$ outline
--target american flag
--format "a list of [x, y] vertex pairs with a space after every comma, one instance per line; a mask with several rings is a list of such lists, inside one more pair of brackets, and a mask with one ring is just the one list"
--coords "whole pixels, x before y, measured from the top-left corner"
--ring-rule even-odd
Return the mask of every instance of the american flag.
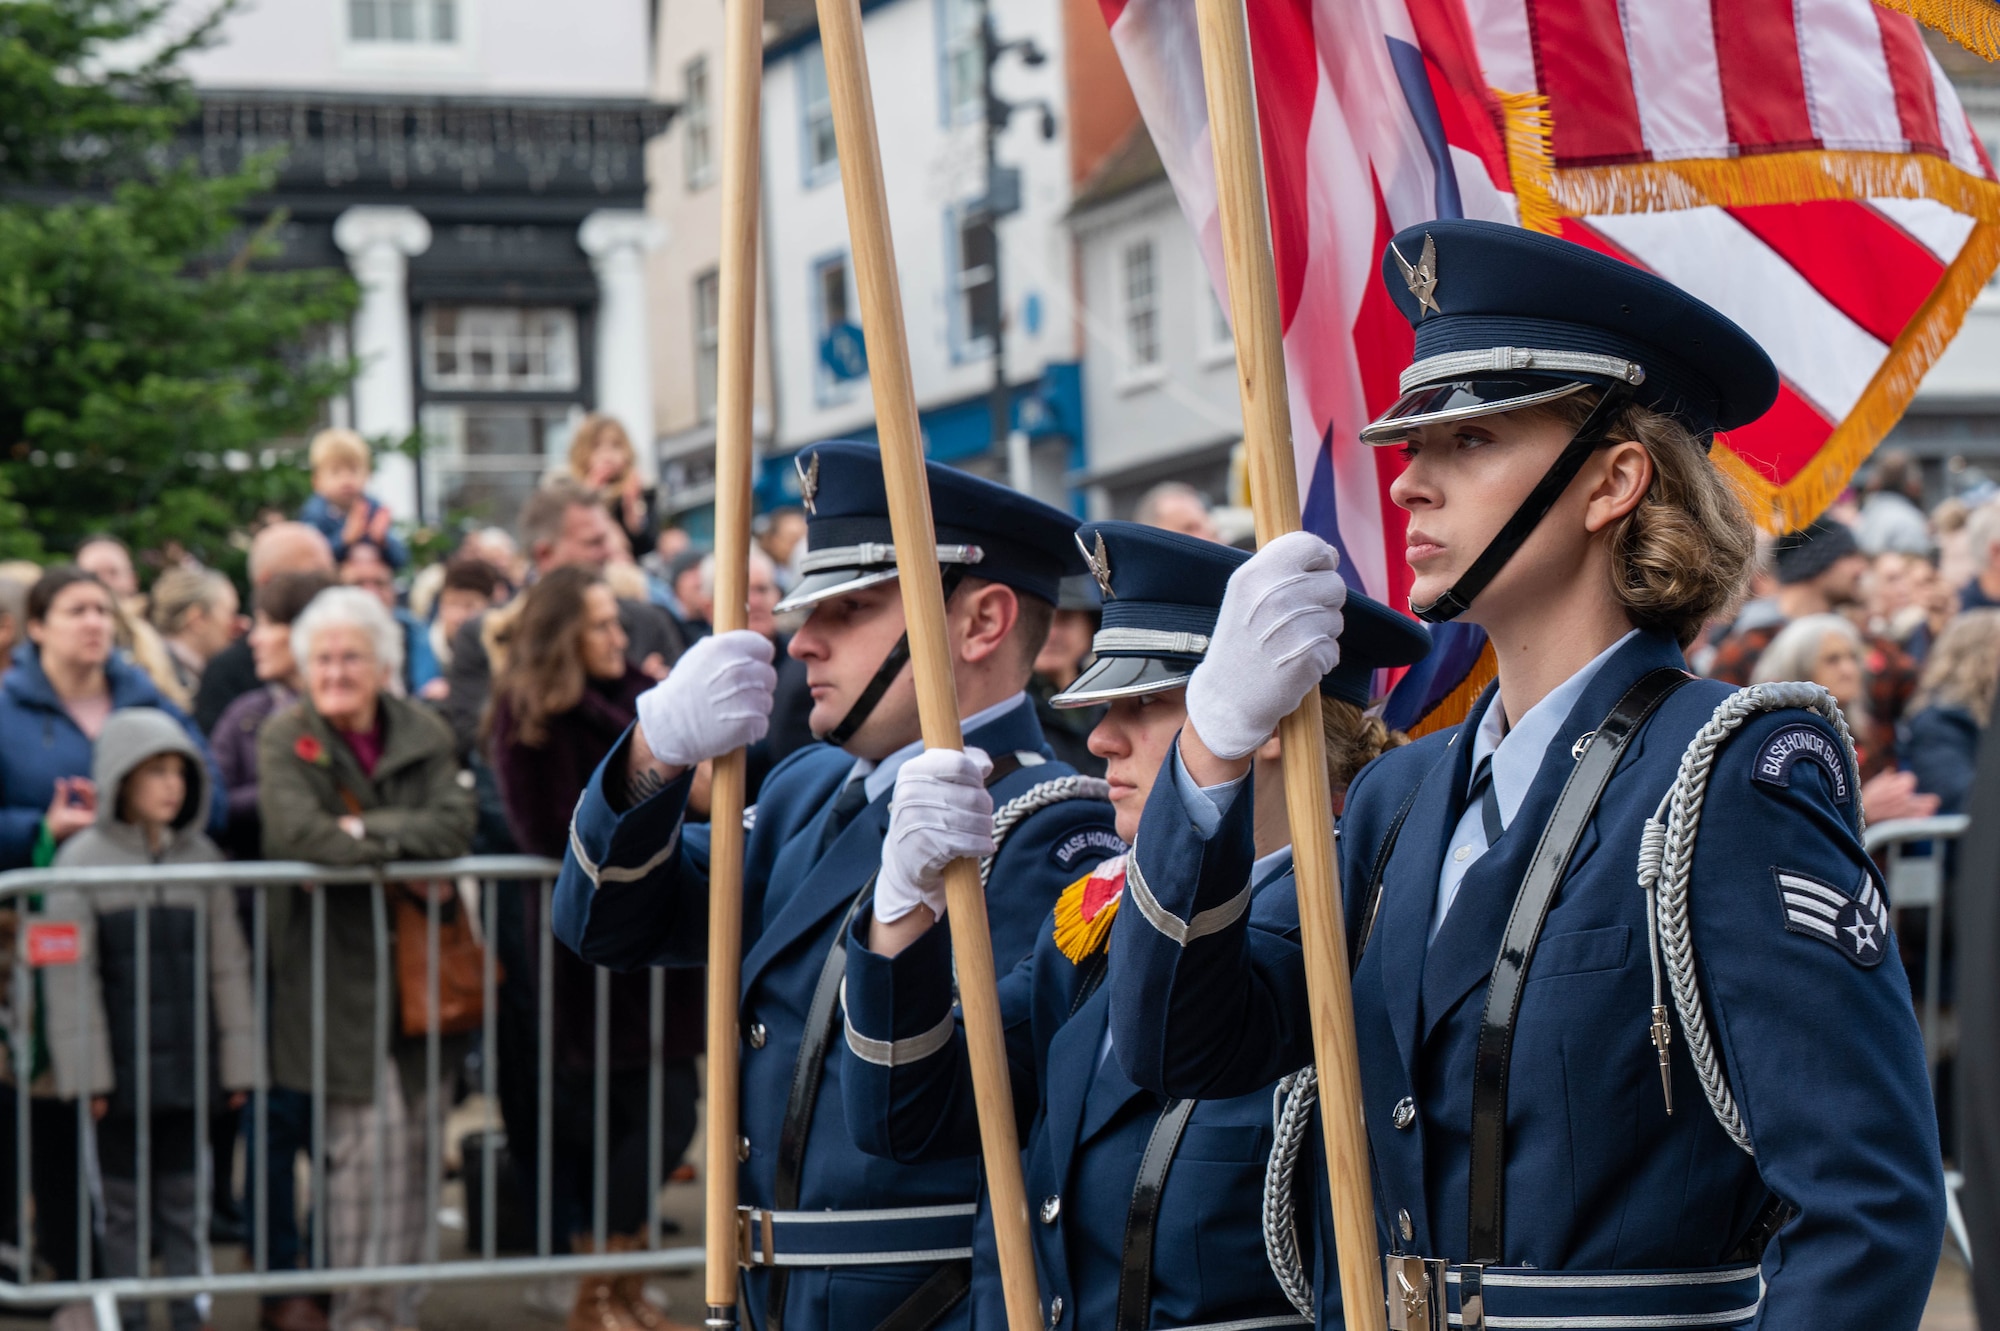
[[[1358, 429], [1392, 401], [1413, 338], [1374, 275], [1385, 243], [1400, 228], [1435, 217], [1481, 217], [1551, 231], [1661, 274], [1735, 318], [1769, 350], [1784, 379], [1778, 406], [1756, 424], [1718, 439], [1715, 453], [1770, 530], [1795, 529], [1829, 505], [1900, 414], [2000, 260], [2000, 187], [1955, 95], [1910, 18], [1863, 0], [1327, 0], [1253, 0], [1247, 7], [1305, 525], [1337, 545], [1350, 583], [1392, 606], [1408, 604], [1403, 515], [1386, 497], [1398, 456], [1359, 444]], [[1099, 0], [1128, 79], [1218, 291], [1224, 286], [1220, 230], [1193, 6], [1184, 0]], [[1420, 732], [1456, 721], [1491, 671], [1481, 632], [1469, 625], [1443, 625], [1432, 657], [1400, 681], [1387, 719]]]

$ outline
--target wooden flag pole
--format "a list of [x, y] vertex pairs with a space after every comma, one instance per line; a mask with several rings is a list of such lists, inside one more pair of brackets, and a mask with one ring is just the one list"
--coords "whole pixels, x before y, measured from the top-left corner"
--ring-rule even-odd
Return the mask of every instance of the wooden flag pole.
[[[1291, 831], [1343, 1308], [1348, 1328], [1381, 1328], [1386, 1318], [1361, 1102], [1360, 1074], [1318, 693], [1314, 691], [1280, 726], [1284, 778]], [[1214, 158], [1256, 533], [1260, 545], [1300, 528], [1300, 507], [1244, 0], [1195, 0]]]
[[[955, 750], [963, 746], [923, 454], [858, 0], [817, 0], [817, 4], [886, 489], [925, 747]], [[947, 904], [1009, 1330], [1034, 1331], [1041, 1325], [1014, 1111], [1000, 1017], [990, 932], [978, 867], [973, 860], [957, 860], [946, 869]]]
[[[714, 628], [719, 633], [748, 627], [747, 603], [753, 437], [754, 349], [759, 211], [759, 120], [762, 66], [763, 0], [726, 0], [725, 17], [718, 329]], [[739, 1031], [746, 778], [745, 751], [739, 748], [714, 760], [712, 771], [706, 1038], [705, 1243], [706, 1326], [715, 1331], [737, 1326], [738, 1251]]]

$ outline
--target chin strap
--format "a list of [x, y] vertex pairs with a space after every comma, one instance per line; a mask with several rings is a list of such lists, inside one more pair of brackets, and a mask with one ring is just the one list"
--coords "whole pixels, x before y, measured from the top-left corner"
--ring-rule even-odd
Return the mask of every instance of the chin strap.
[[1609, 428], [1633, 397], [1630, 386], [1616, 383], [1606, 391], [1557, 460], [1479, 556], [1450, 589], [1427, 605], [1411, 604], [1412, 614], [1429, 623], [1445, 623], [1462, 615], [1532, 533], [1578, 473], [1589, 455], [1605, 444]]
[[[906, 631], [897, 641], [844, 718], [831, 730], [818, 738], [837, 747], [843, 747], [866, 722], [909, 659], [909, 639]], [[942, 582], [943, 599], [947, 608], [964, 575], [955, 570], [946, 570]]]

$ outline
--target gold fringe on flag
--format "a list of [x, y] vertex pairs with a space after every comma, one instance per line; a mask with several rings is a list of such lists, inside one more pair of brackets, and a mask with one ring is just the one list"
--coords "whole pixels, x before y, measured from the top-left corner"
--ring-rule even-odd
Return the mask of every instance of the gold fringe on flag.
[[1945, 159], [1926, 154], [1821, 150], [1557, 169], [1552, 153], [1552, 118], [1545, 95], [1495, 90], [1502, 111], [1510, 174], [1523, 227], [1553, 233], [1561, 217], [1678, 210], [1708, 205], [1733, 206], [1877, 198], [1929, 199], [1982, 222], [2000, 222], [2000, 185], [1963, 171]]
[[2000, 59], [2000, 7], [1991, 0], [1875, 0], [1884, 8], [1907, 15], [1951, 38], [1965, 48], [1990, 61]]
[[[1924, 376], [1957, 332], [1968, 309], [2000, 264], [2000, 185], [1961, 170], [1942, 158], [1927, 155], [1848, 151], [1808, 151], [1578, 168], [1555, 168], [1551, 146], [1552, 122], [1546, 96], [1494, 90], [1503, 113], [1510, 172], [1523, 227], [1554, 233], [1563, 217], [1677, 210], [1702, 206], [1738, 206], [1879, 198], [1929, 199], [1978, 222], [1939, 283], [1895, 341], [1864, 393], [1804, 470], [1780, 486], [1723, 445], [1714, 452], [1717, 464], [1740, 484], [1753, 516], [1769, 531], [1783, 532], [1803, 527], [1834, 501], [1869, 454], [1900, 418]], [[1994, 19], [1993, 38], [2000, 39], [2000, 8], [1985, 0], [1908, 0], [1911, 10], [1979, 10]], [[1430, 715], [1447, 714], [1443, 704]]]
[[1457, 725], [1465, 719], [1478, 696], [1497, 676], [1497, 663], [1494, 649], [1489, 641], [1483, 645], [1475, 662], [1459, 685], [1438, 701], [1406, 731], [1411, 740]]
[[1503, 112], [1505, 144], [1511, 179], [1515, 189], [1520, 223], [1524, 228], [1547, 233], [1557, 233], [1562, 214], [1550, 194], [1550, 182], [1555, 167], [1552, 143], [1553, 124], [1547, 98], [1541, 94], [1494, 91]]
[[1984, 222], [2000, 222], [2000, 186], [1965, 172], [1943, 158], [1918, 153], [1814, 150], [1722, 158], [1711, 158], [1560, 169], [1548, 173], [1549, 197], [1561, 215], [1576, 216], [1677, 210], [1707, 205], [1727, 207], [1872, 198], [1928, 199]]
[[1795, 530], [1810, 522], [1832, 504], [1870, 453], [1901, 417], [1925, 375], [1956, 334], [1966, 313], [2000, 264], [2000, 225], [1982, 222], [1974, 227], [1956, 259], [1896, 340], [1853, 409], [1842, 419], [1809, 465], [1782, 486], [1774, 483], [1719, 442], [1714, 460], [1741, 485], [1753, 517], [1773, 534]]

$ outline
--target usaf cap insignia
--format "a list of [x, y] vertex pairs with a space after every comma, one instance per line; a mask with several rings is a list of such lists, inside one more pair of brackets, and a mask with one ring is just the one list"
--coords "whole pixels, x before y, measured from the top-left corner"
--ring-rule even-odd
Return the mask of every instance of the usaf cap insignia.
[[1111, 567], [1102, 532], [1096, 534], [1094, 548], [1084, 545], [1081, 534], [1075, 538], [1089, 571], [1099, 588], [1104, 599], [1109, 600], [1115, 597], [1111, 574]]
[[1865, 968], [1874, 968], [1885, 957], [1889, 939], [1886, 905], [1872, 878], [1866, 871], [1853, 897], [1813, 876], [1794, 871], [1774, 868], [1774, 877], [1785, 913], [1786, 930], [1819, 940], [1844, 954], [1848, 959]]
[[799, 480], [802, 504], [809, 516], [816, 513], [816, 497], [819, 480], [820, 460], [816, 449], [809, 456], [799, 455], [794, 458], [795, 471]]
[[1427, 233], [1417, 262], [1413, 267], [1391, 242], [1389, 249], [1400, 269], [1408, 289], [1419, 302], [1420, 319], [1430, 312], [1444, 313], [1434, 297], [1438, 278], [1435, 240]]

